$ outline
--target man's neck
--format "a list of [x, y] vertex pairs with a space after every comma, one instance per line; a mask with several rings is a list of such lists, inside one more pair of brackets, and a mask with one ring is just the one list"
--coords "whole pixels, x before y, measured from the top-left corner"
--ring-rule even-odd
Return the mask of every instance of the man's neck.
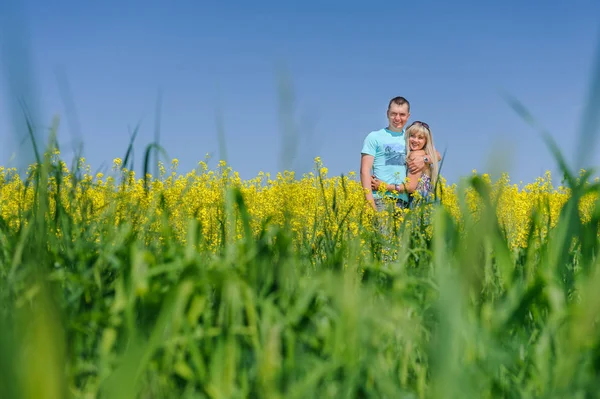
[[403, 129], [397, 130], [399, 129], [392, 128], [391, 126], [387, 126], [389, 127], [386, 127], [386, 129], [392, 132], [399, 133], [400, 133], [404, 130]]

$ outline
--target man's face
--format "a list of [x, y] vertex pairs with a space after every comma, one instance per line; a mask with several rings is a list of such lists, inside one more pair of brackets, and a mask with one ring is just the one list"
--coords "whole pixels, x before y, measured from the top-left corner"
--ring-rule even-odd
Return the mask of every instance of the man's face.
[[395, 103], [392, 103], [387, 113], [389, 124], [389, 129], [398, 132], [402, 131], [410, 116], [407, 104], [399, 105]]

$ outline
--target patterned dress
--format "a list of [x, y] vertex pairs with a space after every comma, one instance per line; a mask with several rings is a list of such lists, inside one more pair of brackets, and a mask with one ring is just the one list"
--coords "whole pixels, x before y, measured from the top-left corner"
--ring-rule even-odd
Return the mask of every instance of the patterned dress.
[[420, 197], [418, 199], [411, 195], [410, 198], [410, 206], [411, 208], [415, 206], [420, 203], [422, 204], [431, 202], [430, 194], [432, 193], [434, 189], [431, 177], [423, 172], [417, 183], [415, 191], [419, 193]]

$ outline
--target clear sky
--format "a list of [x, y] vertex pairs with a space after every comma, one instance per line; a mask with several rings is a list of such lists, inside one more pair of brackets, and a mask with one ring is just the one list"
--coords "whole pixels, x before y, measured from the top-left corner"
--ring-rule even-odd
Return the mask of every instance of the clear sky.
[[[246, 179], [261, 171], [274, 173], [282, 168], [311, 169], [313, 157], [320, 156], [332, 175], [358, 170], [363, 139], [371, 131], [386, 126], [385, 112], [389, 99], [400, 94], [411, 101], [411, 121], [424, 120], [431, 125], [438, 151], [447, 151], [442, 173], [452, 182], [474, 170], [493, 171], [491, 164], [498, 161], [515, 183], [532, 181], [546, 170], [556, 171], [556, 164], [537, 131], [522, 120], [501, 95], [506, 92], [523, 103], [541, 125], [548, 129], [572, 161], [594, 75], [600, 75], [600, 0], [412, 1], [335, 1], [331, 0], [269, 1], [188, 0], [148, 1], [0, 0], [0, 39], [2, 43], [0, 81], [0, 130], [3, 146], [0, 165], [17, 166], [30, 144], [23, 140], [20, 109], [15, 99], [23, 98], [42, 135], [57, 114], [60, 118], [59, 139], [66, 157], [72, 156], [75, 142], [82, 139], [86, 158], [94, 171], [110, 167], [113, 158], [124, 156], [133, 128], [140, 123], [135, 149], [135, 167], [141, 168], [144, 147], [154, 140], [158, 93], [161, 97], [160, 141], [170, 157], [179, 159], [181, 173], [191, 170], [210, 153], [213, 167], [221, 153], [218, 131], [223, 128], [227, 162]], [[600, 165], [600, 144], [592, 144], [588, 164]]]

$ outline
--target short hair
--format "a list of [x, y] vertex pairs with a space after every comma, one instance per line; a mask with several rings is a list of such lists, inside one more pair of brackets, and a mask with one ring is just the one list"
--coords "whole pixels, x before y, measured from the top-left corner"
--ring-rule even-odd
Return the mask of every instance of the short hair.
[[391, 99], [388, 105], [388, 112], [393, 102], [394, 104], [401, 106], [405, 104], [406, 104], [408, 108], [409, 113], [410, 111], [410, 105], [409, 101], [405, 98], [401, 96], [398, 96]]

